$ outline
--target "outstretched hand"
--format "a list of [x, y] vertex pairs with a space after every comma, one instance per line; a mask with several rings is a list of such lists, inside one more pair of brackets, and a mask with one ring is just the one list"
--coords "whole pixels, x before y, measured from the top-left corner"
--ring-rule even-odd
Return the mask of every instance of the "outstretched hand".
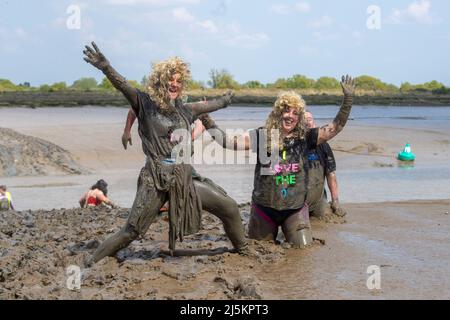
[[82, 51], [85, 55], [84, 60], [97, 68], [101, 70], [105, 68], [105, 67], [109, 65], [109, 62], [93, 41], [92, 44], [93, 49], [90, 47], [86, 45], [85, 47], [86, 49]]
[[129, 142], [130, 146], [132, 146], [132, 142], [131, 133], [129, 132], [124, 131], [123, 135], [122, 136], [122, 144], [125, 150], [127, 149], [127, 145]]
[[342, 81], [340, 82], [344, 95], [353, 95], [355, 90], [355, 79], [351, 77], [348, 75], [344, 76], [342, 76]]
[[231, 90], [227, 91], [224, 95], [223, 93], [222, 99], [223, 98], [227, 106], [230, 104], [231, 104], [233, 97], [234, 99], [235, 93], [232, 91]]

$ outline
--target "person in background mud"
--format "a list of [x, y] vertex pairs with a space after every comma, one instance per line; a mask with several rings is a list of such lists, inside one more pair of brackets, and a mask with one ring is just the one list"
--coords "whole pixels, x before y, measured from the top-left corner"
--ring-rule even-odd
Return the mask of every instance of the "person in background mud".
[[7, 187], [4, 185], [0, 185], [0, 210], [3, 211], [11, 210], [15, 210], [13, 205], [11, 193], [7, 191]]
[[[229, 136], [215, 124], [211, 117], [206, 117], [202, 120], [204, 125], [219, 144], [230, 149], [239, 150], [246, 150], [251, 149], [257, 153], [257, 163], [255, 167], [251, 214], [249, 224], [249, 237], [258, 240], [276, 240], [280, 225], [287, 241], [296, 246], [302, 247], [312, 242], [310, 230], [308, 206], [306, 202], [308, 181], [310, 177], [310, 169], [307, 158], [307, 153], [336, 136], [344, 127], [347, 121], [351, 110], [355, 85], [352, 77], [346, 76], [341, 81], [344, 97], [340, 110], [332, 122], [320, 128], [308, 129], [304, 115], [306, 105], [303, 99], [296, 92], [284, 92], [279, 95], [266, 122], [266, 126], [246, 133], [240, 136]], [[278, 140], [272, 138], [273, 133], [279, 133]]]
[[99, 180], [80, 198], [79, 203], [82, 208], [93, 207], [99, 206], [104, 204], [110, 206], [114, 208], [117, 207], [107, 196], [107, 188], [108, 184], [103, 179]]
[[137, 193], [127, 222], [121, 230], [104, 241], [85, 265], [89, 266], [107, 256], [112, 256], [127, 246], [140, 235], [144, 235], [157, 216], [161, 207], [168, 199], [170, 204], [169, 215], [169, 249], [173, 253], [177, 239], [183, 240], [183, 236], [199, 232], [202, 208], [215, 215], [223, 222], [225, 231], [237, 252], [247, 253], [248, 247], [237, 203], [226, 194], [206, 182], [192, 179], [192, 165], [183, 163], [177, 163], [177, 159], [172, 158], [172, 150], [183, 141], [174, 131], [181, 129], [189, 135], [192, 124], [199, 115], [228, 107], [234, 94], [229, 92], [219, 99], [201, 103], [183, 104], [181, 98], [183, 89], [190, 76], [188, 65], [178, 57], [154, 64], [152, 73], [149, 78], [149, 85], [145, 94], [130, 85], [125, 78], [116, 71], [94, 43], [92, 48], [87, 45], [84, 51], [86, 61], [102, 71], [117, 90], [123, 93], [129, 102], [138, 120], [138, 131], [142, 141], [142, 148], [146, 156], [146, 163], [139, 176]]
[[[338, 187], [336, 173], [336, 164], [333, 152], [329, 144], [326, 142], [317, 146], [317, 148], [311, 150], [307, 155], [310, 168], [310, 172], [306, 203], [308, 203], [310, 215], [320, 217], [324, 217], [327, 204], [327, 197], [324, 187], [325, 177], [331, 194], [331, 199], [330, 206], [333, 213], [342, 217], [346, 215], [346, 211], [339, 205]], [[309, 129], [312, 129], [317, 127], [311, 112], [307, 111], [305, 113], [306, 122]]]

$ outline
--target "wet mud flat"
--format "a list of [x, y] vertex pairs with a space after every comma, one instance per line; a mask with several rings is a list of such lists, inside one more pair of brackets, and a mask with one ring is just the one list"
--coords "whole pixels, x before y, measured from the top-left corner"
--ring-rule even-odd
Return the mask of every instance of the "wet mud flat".
[[[450, 241], [448, 236], [450, 200], [388, 203], [346, 204], [348, 212], [345, 220], [331, 216], [324, 220], [312, 220], [315, 242], [310, 248], [299, 250], [282, 243], [250, 241], [251, 255], [243, 256], [230, 252], [231, 246], [218, 219], [204, 212], [201, 232], [185, 238], [184, 243], [177, 242], [177, 250], [174, 258], [168, 254], [168, 222], [164, 215], [157, 220], [143, 238], [133, 242], [129, 247], [119, 252], [115, 258], [106, 258], [89, 269], [83, 269], [83, 262], [102, 240], [122, 227], [130, 209], [66, 209], [46, 211], [0, 212], [0, 299], [228, 299], [383, 299], [416, 298], [449, 299]], [[367, 286], [367, 268], [373, 264], [381, 269], [381, 289], [370, 290]], [[68, 290], [68, 266], [79, 266], [81, 273], [81, 288]], [[245, 225], [249, 219], [249, 204], [240, 207]]]
[[[263, 291], [254, 271], [262, 266], [285, 261], [286, 252], [291, 247], [286, 244], [250, 241], [251, 253], [246, 256], [233, 253], [231, 244], [225, 234], [220, 220], [205, 212], [202, 218], [202, 228], [198, 234], [187, 236], [182, 243], [178, 242], [174, 256], [170, 256], [168, 249], [168, 218], [163, 213], [150, 228], [144, 237], [134, 242], [127, 248], [118, 252], [117, 257], [105, 258], [88, 270], [83, 267], [83, 263], [103, 239], [120, 229], [124, 225], [130, 209], [111, 209], [103, 207], [92, 209], [66, 209], [47, 211], [0, 212], [0, 299], [264, 299]], [[68, 290], [67, 283], [71, 271], [70, 266], [79, 266], [81, 273], [81, 290]], [[250, 206], [241, 204], [241, 211], [244, 221], [248, 221]], [[311, 247], [322, 246], [318, 240]]]

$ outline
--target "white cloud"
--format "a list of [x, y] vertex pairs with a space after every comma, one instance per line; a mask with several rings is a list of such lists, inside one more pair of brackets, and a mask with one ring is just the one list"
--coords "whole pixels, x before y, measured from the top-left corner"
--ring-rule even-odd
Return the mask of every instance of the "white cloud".
[[223, 39], [223, 44], [227, 46], [234, 47], [239, 47], [249, 49], [253, 49], [261, 47], [267, 44], [270, 40], [269, 36], [264, 33], [258, 33], [254, 34], [241, 34], [233, 36], [224, 40]]
[[310, 12], [311, 8], [309, 3], [305, 2], [299, 2], [294, 5], [295, 9], [299, 12], [306, 13]]
[[175, 19], [176, 20], [182, 22], [192, 22], [195, 20], [194, 16], [189, 13], [187, 9], [183, 7], [179, 7], [172, 10], [172, 14]]
[[311, 8], [310, 4], [307, 2], [299, 2], [293, 5], [280, 4], [276, 4], [272, 5], [269, 9], [269, 11], [276, 14], [285, 15], [292, 13], [298, 12], [302, 13], [306, 13], [310, 12]]
[[196, 25], [198, 26], [209, 33], [213, 33], [211, 34], [217, 33], [219, 29], [218, 28], [215, 23], [211, 20], [204, 20], [206, 21], [197, 22]]
[[324, 15], [310, 23], [310, 27], [317, 29], [328, 27], [328, 26], [332, 25], [333, 21], [332, 18], [327, 15]]
[[281, 4], [274, 4], [276, 5], [272, 5], [269, 10], [274, 13], [282, 15], [290, 14], [291, 10], [290, 6]]
[[395, 8], [392, 10], [391, 14], [388, 19], [388, 22], [398, 24], [403, 24], [408, 22], [413, 21], [421, 23], [432, 23], [433, 21], [430, 13], [431, 7], [431, 0], [418, 0], [420, 1], [415, 1], [409, 4], [407, 8], [403, 9], [399, 9]]

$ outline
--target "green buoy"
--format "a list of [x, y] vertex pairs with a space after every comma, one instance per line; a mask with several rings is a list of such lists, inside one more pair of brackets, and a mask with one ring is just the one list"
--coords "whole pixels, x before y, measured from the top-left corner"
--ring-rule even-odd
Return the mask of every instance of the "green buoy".
[[405, 147], [402, 152], [399, 153], [397, 159], [403, 161], [414, 161], [415, 159], [415, 155], [412, 153], [410, 144], [408, 142], [405, 146]]

